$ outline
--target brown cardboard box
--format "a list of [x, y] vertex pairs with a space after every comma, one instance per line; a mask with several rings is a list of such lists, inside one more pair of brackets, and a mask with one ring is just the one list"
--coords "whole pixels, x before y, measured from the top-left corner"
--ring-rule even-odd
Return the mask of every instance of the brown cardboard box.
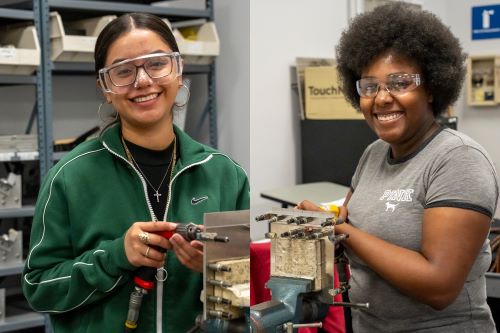
[[331, 66], [321, 66], [317, 67], [305, 67], [305, 119], [364, 119], [363, 114], [352, 107], [345, 99], [340, 89], [337, 78], [337, 71], [335, 67]]

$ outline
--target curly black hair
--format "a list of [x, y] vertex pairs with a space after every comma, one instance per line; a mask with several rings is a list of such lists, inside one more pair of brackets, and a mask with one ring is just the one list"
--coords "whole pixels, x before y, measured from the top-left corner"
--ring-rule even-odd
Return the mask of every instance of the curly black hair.
[[339, 44], [336, 48], [337, 69], [339, 73], [339, 83], [346, 98], [358, 111], [360, 107], [359, 96], [356, 89], [356, 82], [361, 76], [361, 72], [377, 57], [387, 51], [391, 51], [400, 56], [408, 58], [421, 68], [426, 87], [433, 97], [432, 109], [434, 116], [438, 116], [457, 100], [465, 75], [465, 64], [466, 55], [462, 50], [459, 41], [443, 23], [432, 13], [414, 8], [402, 2], [395, 2], [375, 8], [372, 12], [362, 14], [353, 19], [348, 29], [342, 33]]

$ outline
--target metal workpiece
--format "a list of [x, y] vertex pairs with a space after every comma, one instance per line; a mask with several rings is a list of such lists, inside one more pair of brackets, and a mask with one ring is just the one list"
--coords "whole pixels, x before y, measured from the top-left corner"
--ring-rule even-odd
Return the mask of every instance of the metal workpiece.
[[288, 237], [293, 236], [300, 233], [305, 233], [309, 231], [310, 232], [312, 232], [312, 227], [305, 227], [301, 228], [298, 228], [289, 230], [284, 232], [280, 234], [280, 237]]
[[207, 282], [209, 285], [221, 287], [226, 288], [232, 287], [232, 284], [226, 281], [220, 280], [211, 279], [207, 280]]
[[131, 293], [129, 301], [129, 307], [125, 324], [125, 328], [126, 332], [132, 332], [137, 328], [137, 324], [144, 295], [147, 294], [147, 290], [136, 286], [133, 292]]
[[268, 220], [276, 216], [276, 214], [266, 213], [268, 214], [263, 214], [256, 217], [255, 216], [255, 221], [261, 221]]
[[296, 224], [299, 225], [308, 223], [312, 221], [313, 221], [314, 217], [297, 217], [296, 220]]
[[222, 297], [210, 295], [208, 297], [207, 295], [207, 300], [210, 302], [217, 304], [221, 304], [230, 305], [232, 304], [232, 301], [228, 299]]
[[329, 290], [329, 294], [332, 296], [333, 296], [344, 293], [350, 289], [350, 285], [346, 284], [342, 284], [337, 288]]
[[337, 225], [342, 224], [344, 223], [344, 219], [340, 217], [331, 217], [333, 218], [329, 218], [325, 219], [325, 222], [321, 223], [321, 226], [324, 227], [329, 226], [333, 226]]
[[207, 265], [207, 267], [208, 269], [216, 272], [231, 272], [231, 267], [218, 263], [211, 263]]
[[284, 215], [277, 215], [273, 217], [268, 220], [269, 223], [271, 223], [279, 221], [284, 219], [288, 216]]
[[226, 319], [232, 319], [232, 315], [230, 313], [218, 310], [210, 310], [209, 309], [208, 314], [210, 317]]
[[311, 211], [295, 209], [285, 208], [274, 208], [268, 214], [280, 215], [284, 215], [289, 218], [295, 217], [299, 218], [300, 217], [310, 217], [316, 220], [320, 221], [324, 221], [330, 218], [337, 218], [337, 215], [335, 213], [326, 211]]
[[[297, 332], [300, 327], [320, 327], [320, 322], [326, 315], [329, 307], [333, 302], [333, 297], [330, 293], [334, 287], [334, 260], [337, 246], [328, 239], [335, 234], [335, 226], [338, 222], [337, 216], [333, 212], [306, 211], [294, 209], [273, 209], [269, 214], [286, 217], [269, 224], [269, 231], [271, 246], [271, 277], [265, 286], [271, 290], [272, 300], [252, 306], [250, 312], [250, 320], [253, 333]], [[323, 224], [328, 221], [328, 225]]]
[[267, 239], [273, 239], [278, 237], [278, 235], [276, 233], [272, 232], [268, 232], [266, 233], [265, 233], [264, 237]]
[[369, 303], [359, 303], [341, 302], [333, 302], [332, 305], [335, 306], [351, 307], [356, 308], [360, 308], [369, 309], [370, 307]]
[[332, 235], [334, 233], [334, 229], [332, 228], [328, 228], [330, 229], [326, 229], [319, 231], [321, 232], [314, 232], [308, 235], [308, 239], [318, 239]]
[[175, 233], [179, 234], [188, 241], [196, 240], [205, 242], [207, 241], [220, 242], [225, 243], [229, 242], [229, 237], [225, 236], [219, 236], [218, 233], [212, 232], [204, 232], [200, 226], [193, 223], [184, 224], [178, 223], [175, 229]]
[[334, 234], [330, 234], [328, 237], [331, 242], [335, 245], [340, 243], [340, 242], [345, 240], [350, 236], [347, 234], [340, 234], [336, 235]]
[[305, 238], [307, 234], [307, 232], [305, 231], [300, 231], [302, 232], [294, 233], [296, 234], [289, 236], [294, 239]]
[[15, 263], [22, 264], [22, 232], [11, 228], [9, 229], [7, 234], [0, 235], [0, 265], [14, 264]]
[[288, 217], [287, 216], [287, 215], [271, 213], [267, 213], [265, 214], [260, 215], [256, 217], [255, 216], [255, 221], [265, 221], [269, 223], [271, 223], [282, 220]]
[[322, 328], [322, 322], [313, 323], [295, 324], [291, 322], [290, 322], [283, 324], [283, 331], [287, 333], [293, 333], [295, 329], [302, 328]]
[[206, 242], [204, 250], [204, 291], [201, 298], [203, 302], [203, 315], [200, 319], [200, 327], [204, 333], [249, 333], [250, 281], [250, 227], [250, 215], [248, 210], [242, 211], [215, 213], [207, 213], [204, 218], [205, 232], [226, 235], [231, 241], [227, 243], [215, 242]]
[[229, 242], [229, 237], [225, 236], [220, 236], [216, 233], [203, 232], [199, 232], [196, 236], [196, 239], [200, 241], [211, 241], [225, 243]]
[[21, 191], [21, 176], [10, 172], [6, 178], [0, 178], [0, 209], [9, 208], [21, 208], [22, 204], [21, 199], [22, 195]]

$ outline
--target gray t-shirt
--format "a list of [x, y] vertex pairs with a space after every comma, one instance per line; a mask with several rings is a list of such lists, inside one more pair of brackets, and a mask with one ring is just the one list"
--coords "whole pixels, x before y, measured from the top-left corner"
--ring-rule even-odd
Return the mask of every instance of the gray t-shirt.
[[[421, 250], [422, 218], [425, 209], [433, 207], [455, 207], [474, 210], [492, 217], [495, 211], [498, 197], [498, 186], [496, 172], [490, 158], [482, 147], [464, 134], [448, 129], [440, 129], [415, 152], [403, 159], [395, 160], [390, 157], [390, 146], [382, 140], [377, 140], [367, 148], [361, 158], [352, 181], [353, 194], [348, 204], [349, 220], [352, 225], [390, 243], [416, 251]], [[486, 240], [456, 301], [443, 310], [438, 311], [403, 294], [376, 274], [360, 259], [347, 249], [347, 254], [351, 264], [350, 299], [354, 302], [370, 302], [370, 309], [352, 309], [353, 332], [479, 332], [484, 333], [495, 332], [495, 327], [486, 299], [485, 273], [491, 261], [491, 254], [488, 240]]]

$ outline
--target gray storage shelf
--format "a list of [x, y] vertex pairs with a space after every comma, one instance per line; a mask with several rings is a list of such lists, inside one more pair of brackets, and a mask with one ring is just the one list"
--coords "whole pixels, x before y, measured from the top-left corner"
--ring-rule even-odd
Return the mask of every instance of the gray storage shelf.
[[0, 332], [8, 332], [30, 328], [37, 327], [45, 325], [45, 318], [43, 314], [32, 312], [21, 314], [11, 316], [7, 316], [4, 321], [0, 321]]
[[487, 295], [489, 297], [496, 298], [500, 298], [500, 273], [486, 273], [486, 277]]
[[203, 10], [186, 9], [178, 8], [173, 8], [157, 6], [153, 6], [146, 4], [134, 4], [119, 2], [103, 1], [57, 0], [48, 0], [48, 4], [52, 9], [59, 10], [63, 9], [68, 10], [81, 11], [89, 11], [95, 13], [116, 13], [139, 12], [146, 12], [162, 16], [166, 16], [184, 18], [211, 18], [211, 13], [209, 9]]
[[8, 86], [17, 85], [35, 85], [36, 83], [36, 76], [34, 75], [6, 75], [2, 74], [1, 76], [0, 74], [0, 86], [3, 85], [10, 85]]
[[24, 263], [19, 263], [15, 264], [4, 264], [0, 265], [0, 277], [14, 275], [22, 273], [24, 267]]
[[31, 20], [31, 22], [34, 18], [34, 14], [32, 10], [16, 9], [4, 8], [0, 8], [0, 17], [5, 18], [15, 19], [22, 20]]
[[9, 153], [4, 152], [0, 153], [0, 162], [7, 162], [28, 161], [34, 161], [39, 159], [39, 153], [36, 151], [32, 152], [7, 152]]
[[25, 205], [27, 206], [23, 206], [20, 208], [10, 208], [0, 209], [0, 219], [7, 218], [30, 217], [34, 215], [35, 206], [31, 205]]

